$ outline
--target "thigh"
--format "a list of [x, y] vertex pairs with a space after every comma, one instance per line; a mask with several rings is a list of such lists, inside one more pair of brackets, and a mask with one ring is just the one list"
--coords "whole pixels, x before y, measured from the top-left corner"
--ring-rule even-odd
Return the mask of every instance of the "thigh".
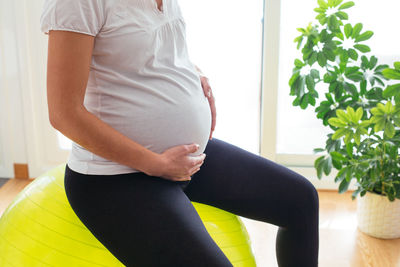
[[65, 177], [65, 187], [68, 199], [74, 211], [84, 224], [105, 247], [126, 266], [203, 266], [204, 262], [211, 266], [232, 266], [229, 261], [208, 233], [198, 214], [178, 183], [142, 173], [135, 173], [115, 175], [82, 175], [67, 169]]
[[293, 219], [306, 214], [310, 209], [315, 211], [318, 197], [315, 187], [303, 176], [287, 168], [268, 159], [216, 138], [212, 138], [208, 143], [205, 149], [206, 158], [199, 171], [194, 174], [185, 191], [190, 200], [214, 206], [244, 217], [267, 222], [280, 226], [286, 227], [293, 223]]

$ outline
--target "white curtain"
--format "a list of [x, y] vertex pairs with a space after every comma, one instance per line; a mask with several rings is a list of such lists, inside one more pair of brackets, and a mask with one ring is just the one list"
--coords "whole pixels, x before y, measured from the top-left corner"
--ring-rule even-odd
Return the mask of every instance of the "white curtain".
[[1, 121], [0, 128], [0, 177], [14, 177], [12, 163], [28, 163], [30, 177], [34, 178], [53, 166], [66, 160], [67, 153], [60, 150], [57, 144], [56, 133], [49, 123], [47, 113], [46, 84], [47, 38], [40, 30], [39, 22], [43, 0], [30, 1], [26, 0], [0, 0], [0, 117]]

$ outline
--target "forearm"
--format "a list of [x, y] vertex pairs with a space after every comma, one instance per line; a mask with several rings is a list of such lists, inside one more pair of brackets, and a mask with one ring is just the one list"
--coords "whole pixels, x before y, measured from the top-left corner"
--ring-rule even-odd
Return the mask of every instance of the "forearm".
[[147, 174], [151, 175], [150, 170], [152, 165], [156, 164], [159, 159], [158, 154], [150, 150], [130, 139], [101, 120], [84, 108], [82, 108], [74, 112], [69, 111], [68, 116], [65, 111], [60, 118], [51, 120], [53, 127], [61, 132], [65, 136], [99, 156], [118, 163], [134, 168]]

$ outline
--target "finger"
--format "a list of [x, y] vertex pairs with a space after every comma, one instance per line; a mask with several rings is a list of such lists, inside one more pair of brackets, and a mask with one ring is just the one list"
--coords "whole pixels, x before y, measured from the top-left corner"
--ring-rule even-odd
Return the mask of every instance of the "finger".
[[209, 97], [209, 102], [211, 111], [212, 119], [212, 124], [211, 126], [209, 139], [211, 140], [212, 138], [212, 134], [215, 128], [216, 124], [216, 110], [215, 103], [214, 103], [212, 98], [211, 101]]
[[205, 76], [201, 75], [200, 78], [202, 82], [208, 83], [209, 79]]
[[211, 91], [212, 91], [210, 86], [206, 83], [205, 82], [203, 89], [204, 92], [206, 97], [209, 98], [211, 97]]
[[216, 109], [215, 104], [210, 104], [212, 117], [212, 123], [211, 130], [212, 132], [215, 128], [216, 124]]
[[194, 143], [187, 145], [182, 145], [187, 148], [186, 149], [182, 149], [182, 153], [187, 154], [193, 153], [197, 151], [199, 148], [198, 144]]
[[208, 84], [206, 80], [205, 81], [204, 77], [199, 78], [201, 79], [201, 84], [204, 90], [206, 88]]
[[201, 77], [201, 85], [204, 90], [205, 88], [205, 83], [203, 79]]
[[191, 180], [191, 176], [190, 178], [191, 175], [187, 176], [179, 177], [176, 177], [171, 180], [176, 181], [182, 181]]
[[214, 131], [215, 130], [216, 122], [216, 115], [213, 115], [213, 117], [211, 131]]
[[189, 176], [185, 176], [187, 177], [177, 178], [173, 179], [173, 181], [184, 181], [191, 180], [191, 177]]
[[204, 162], [206, 155], [205, 153], [201, 153], [203, 154], [199, 155], [199, 157], [197, 161], [196, 160], [196, 164], [202, 164]]
[[211, 88], [208, 82], [208, 79], [206, 77], [202, 77], [201, 80], [201, 84], [206, 97], [210, 97], [211, 95]]
[[196, 166], [189, 171], [190, 175], [191, 176], [199, 170], [200, 170], [201, 165], [198, 165]]
[[209, 92], [210, 96], [209, 99], [210, 103], [215, 103], [215, 98], [211, 89], [211, 87]]
[[191, 156], [191, 159], [193, 166], [194, 167], [198, 165], [203, 163], [206, 156], [204, 153], [203, 154], [196, 156]]
[[200, 167], [196, 169], [196, 171], [195, 169], [191, 175], [192, 176], [193, 175], [200, 170]]

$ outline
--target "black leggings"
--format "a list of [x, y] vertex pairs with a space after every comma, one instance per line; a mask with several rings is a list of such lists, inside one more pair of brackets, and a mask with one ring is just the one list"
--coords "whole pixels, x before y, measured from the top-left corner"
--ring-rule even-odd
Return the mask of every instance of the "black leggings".
[[89, 175], [77, 173], [66, 167], [65, 180], [65, 187], [68, 200], [75, 213], [100, 242], [117, 258], [126, 266], [186, 266], [190, 267], [203, 266], [233, 266], [208, 233], [191, 201], [207, 204], [244, 217], [265, 222], [279, 226], [276, 241], [276, 253], [278, 266], [305, 267], [318, 266], [319, 231], [319, 198], [315, 187], [303, 176], [277, 163], [216, 138], [209, 140], [205, 150], [206, 158], [199, 171], [193, 175], [191, 181], [172, 181], [140, 172], [114, 175]]

